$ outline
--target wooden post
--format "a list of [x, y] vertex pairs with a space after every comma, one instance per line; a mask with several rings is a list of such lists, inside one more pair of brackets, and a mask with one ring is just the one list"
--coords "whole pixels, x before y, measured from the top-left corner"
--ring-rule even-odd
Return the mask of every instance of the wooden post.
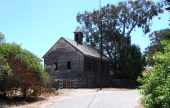
[[71, 84], [72, 80], [70, 80], [70, 87], [71, 89]]
[[74, 80], [74, 87], [76, 90], [76, 80]]
[[66, 89], [67, 87], [67, 79], [66, 81]]

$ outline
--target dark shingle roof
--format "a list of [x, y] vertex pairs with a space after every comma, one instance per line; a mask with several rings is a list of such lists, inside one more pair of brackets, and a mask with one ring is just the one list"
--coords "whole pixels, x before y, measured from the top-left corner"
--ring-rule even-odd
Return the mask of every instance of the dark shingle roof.
[[[85, 43], [81, 44], [77, 44], [77, 42], [73, 40], [65, 38], [61, 37], [68, 42], [70, 44], [77, 49], [82, 53], [85, 55], [94, 57], [99, 58], [100, 58], [100, 54], [96, 49]], [[102, 58], [104, 59], [108, 59], [108, 58], [103, 56]]]
[[[77, 42], [73, 40], [66, 38], [62, 37], [58, 40], [63, 39], [64, 40], [78, 50], [84, 55], [94, 57], [96, 58], [100, 58], [100, 54], [96, 49], [85, 43], [81, 44], [77, 44]], [[50, 52], [55, 49], [56, 46], [58, 41], [49, 49], [49, 50], [43, 57], [43, 58]], [[105, 60], [109, 60], [107, 57], [103, 56], [102, 58]]]

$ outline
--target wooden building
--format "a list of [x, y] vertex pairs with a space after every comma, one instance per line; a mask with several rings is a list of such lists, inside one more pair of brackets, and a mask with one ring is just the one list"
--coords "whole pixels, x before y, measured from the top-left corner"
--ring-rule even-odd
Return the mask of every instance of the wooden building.
[[[85, 87], [89, 88], [94, 87], [99, 87], [101, 78], [100, 59], [100, 51], [99, 53], [96, 49], [85, 43], [83, 43], [83, 33], [80, 28], [78, 28], [73, 32], [74, 34], [74, 40], [69, 39], [62, 37], [55, 43], [43, 57], [44, 59], [44, 63], [46, 66], [46, 70], [50, 75], [51, 78], [57, 80], [55, 79], [60, 79], [77, 80], [80, 82], [85, 82], [85, 84], [80, 86], [81, 87]], [[102, 71], [103, 87], [108, 87], [110, 82], [109, 79], [109, 68], [110, 62], [108, 58], [103, 56], [102, 58], [103, 60], [102, 67]]]

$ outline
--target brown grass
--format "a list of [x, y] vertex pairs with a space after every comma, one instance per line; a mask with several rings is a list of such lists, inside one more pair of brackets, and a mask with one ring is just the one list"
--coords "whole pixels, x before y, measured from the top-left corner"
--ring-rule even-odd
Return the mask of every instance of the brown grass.
[[0, 108], [6, 108], [11, 107], [16, 108], [14, 107], [21, 108], [27, 108], [27, 106], [31, 106], [31, 104], [38, 103], [44, 101], [44, 102], [50, 97], [58, 96], [59, 94], [58, 92], [48, 93], [45, 92], [41, 93], [41, 95], [37, 97], [29, 97], [25, 98], [21, 97], [21, 93], [18, 91], [16, 92], [15, 90], [15, 96], [11, 95], [8, 93], [8, 98], [4, 99], [3, 100], [0, 96]]
[[58, 96], [60, 94], [58, 92], [50, 93], [49, 93], [43, 92], [45, 93], [41, 93], [40, 97], [44, 98], [45, 99], [50, 98], [48, 97]]

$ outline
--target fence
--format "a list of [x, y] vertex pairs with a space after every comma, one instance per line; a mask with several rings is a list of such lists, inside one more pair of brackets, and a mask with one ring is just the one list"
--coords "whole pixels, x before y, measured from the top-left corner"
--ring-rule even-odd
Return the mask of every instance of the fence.
[[85, 80], [71, 80], [65, 79], [61, 79], [59, 80], [58, 80], [54, 82], [53, 83], [53, 87], [56, 88], [62, 88], [60, 89], [65, 88], [81, 88], [86, 87], [86, 83]]
[[[71, 88], [69, 89], [74, 88], [83, 88], [87, 87], [86, 82], [85, 80], [75, 80], [63, 79], [60, 79], [56, 80], [54, 83], [53, 81], [52, 87], [57, 89], [60, 88], [60, 89], [65, 88]], [[134, 87], [134, 83], [133, 80], [127, 79], [115, 79], [111, 80], [111, 86], [109, 87], [122, 88], [130, 88]]]
[[77, 80], [59, 80], [59, 88], [76, 88], [76, 84]]
[[129, 88], [134, 87], [134, 83], [133, 80], [127, 79], [114, 79], [111, 81], [111, 85], [112, 87], [123, 88]]

